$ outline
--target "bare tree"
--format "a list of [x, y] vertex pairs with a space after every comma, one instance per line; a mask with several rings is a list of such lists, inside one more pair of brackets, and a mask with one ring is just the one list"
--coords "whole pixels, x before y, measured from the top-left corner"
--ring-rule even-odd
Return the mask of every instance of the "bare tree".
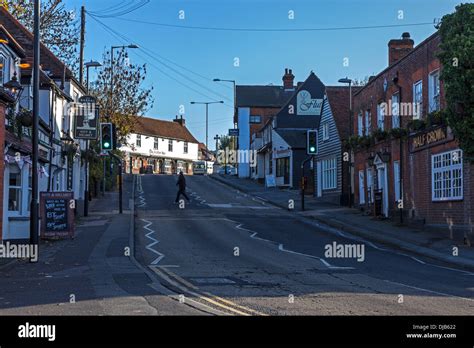
[[[44, 44], [75, 73], [77, 74], [79, 67], [78, 47], [80, 36], [80, 21], [76, 17], [76, 11], [67, 9], [63, 0], [44, 0], [41, 4], [41, 12], [40, 27], [41, 39]], [[29, 30], [33, 32], [34, 12], [34, 0], [0, 0], [0, 5], [3, 6]]]

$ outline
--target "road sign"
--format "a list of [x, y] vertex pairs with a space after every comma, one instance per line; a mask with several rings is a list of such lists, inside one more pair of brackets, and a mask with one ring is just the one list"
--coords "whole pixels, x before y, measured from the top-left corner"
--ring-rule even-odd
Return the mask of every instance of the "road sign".
[[237, 136], [235, 137], [239, 136], [239, 129], [229, 129], [229, 136]]
[[91, 96], [84, 96], [80, 98], [78, 103], [71, 103], [70, 106], [72, 110], [72, 114], [74, 121], [74, 139], [85, 139], [94, 140], [98, 138], [98, 130], [97, 132], [99, 117], [99, 109], [97, 106], [95, 98]]

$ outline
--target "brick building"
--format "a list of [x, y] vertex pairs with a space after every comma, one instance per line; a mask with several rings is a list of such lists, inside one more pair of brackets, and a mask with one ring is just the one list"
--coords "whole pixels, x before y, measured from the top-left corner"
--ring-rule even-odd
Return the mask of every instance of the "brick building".
[[[237, 111], [234, 120], [239, 130], [238, 143], [238, 149], [247, 151], [251, 149], [251, 143], [261, 129], [271, 118], [277, 114], [295, 92], [294, 80], [294, 76], [291, 69], [285, 69], [285, 73], [282, 78], [283, 86], [265, 85], [240, 85], [236, 86], [236, 105]], [[239, 177], [252, 177], [250, 163], [238, 163], [238, 173]]]
[[440, 37], [436, 32], [415, 47], [409, 33], [404, 33], [401, 39], [389, 40], [389, 66], [373, 78], [354, 95], [354, 128], [356, 137], [352, 142], [352, 146], [355, 150], [354, 167], [355, 179], [355, 204], [375, 214], [398, 219], [403, 218], [405, 222], [417, 222], [432, 229], [437, 227], [442, 231], [449, 231], [449, 237], [460, 240], [472, 238], [472, 226], [474, 190], [472, 177], [473, 167], [463, 157], [462, 151], [448, 126], [443, 123], [437, 112], [445, 106], [443, 83], [440, 79], [440, 63], [436, 56], [439, 49]]

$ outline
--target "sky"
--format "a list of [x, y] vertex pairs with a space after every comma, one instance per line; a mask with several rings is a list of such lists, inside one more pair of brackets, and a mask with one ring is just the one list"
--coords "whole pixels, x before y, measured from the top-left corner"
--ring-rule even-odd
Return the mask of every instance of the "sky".
[[[209, 147], [214, 148], [213, 136], [225, 134], [232, 128], [233, 100], [232, 84], [213, 82], [213, 78], [236, 80], [238, 85], [281, 85], [285, 68], [292, 69], [296, 82], [305, 80], [312, 70], [327, 85], [338, 85], [338, 79], [342, 77], [361, 79], [378, 73], [387, 66], [388, 54], [387, 42], [391, 39], [400, 38], [403, 32], [408, 31], [416, 45], [435, 31], [433, 20], [453, 11], [461, 1], [442, 0], [101, 0], [64, 0], [68, 8], [79, 10], [82, 5], [87, 9], [85, 61], [101, 60], [103, 53], [113, 45], [137, 44], [141, 49], [129, 49], [132, 63], [147, 63], [148, 72], [144, 87], [153, 86], [154, 107], [147, 112], [146, 116], [170, 120], [180, 113], [183, 105], [187, 126], [198, 140], [205, 143], [205, 105], [190, 105], [190, 102], [224, 101], [226, 103], [209, 105]], [[309, 28], [347, 28], [351, 29], [298, 31]], [[355, 29], [359, 27], [387, 25], [392, 27]], [[129, 13], [123, 13], [144, 3], [143, 7]], [[183, 28], [183, 26], [200, 27], [212, 29]], [[249, 31], [241, 29], [266, 29], [257, 31]], [[281, 29], [287, 31], [268, 31], [267, 29]], [[216, 28], [241, 30], [214, 30]], [[91, 80], [95, 76], [91, 70]]]

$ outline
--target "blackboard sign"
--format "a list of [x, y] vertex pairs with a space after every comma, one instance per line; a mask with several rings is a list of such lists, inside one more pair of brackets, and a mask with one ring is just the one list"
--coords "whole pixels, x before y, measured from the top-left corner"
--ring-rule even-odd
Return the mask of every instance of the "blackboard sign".
[[41, 234], [41, 238], [50, 239], [56, 239], [69, 237], [70, 238], [74, 238], [74, 198], [72, 192], [41, 192], [40, 197]]

